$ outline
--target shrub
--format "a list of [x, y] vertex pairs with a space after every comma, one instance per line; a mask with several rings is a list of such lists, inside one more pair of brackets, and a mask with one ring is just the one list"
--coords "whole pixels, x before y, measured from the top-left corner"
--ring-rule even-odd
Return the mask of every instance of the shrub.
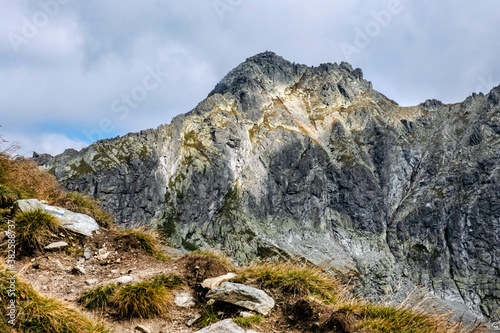
[[19, 213], [14, 219], [16, 223], [16, 227], [15, 231], [16, 235], [16, 250], [22, 255], [26, 255], [31, 254], [37, 250], [42, 250], [42, 247], [52, 235], [53, 233], [57, 233], [60, 227], [59, 221], [52, 215], [39, 209], [21, 213]]
[[163, 285], [154, 281], [151, 282], [141, 282], [126, 286], [119, 291], [114, 299], [114, 303], [117, 309], [118, 315], [123, 318], [131, 318], [135, 317], [140, 318], [152, 318], [164, 314], [169, 304], [169, 290]]
[[111, 283], [105, 286], [100, 286], [85, 292], [81, 295], [78, 301], [81, 305], [90, 310], [105, 310], [111, 303], [112, 298], [115, 293], [117, 287], [115, 283]]

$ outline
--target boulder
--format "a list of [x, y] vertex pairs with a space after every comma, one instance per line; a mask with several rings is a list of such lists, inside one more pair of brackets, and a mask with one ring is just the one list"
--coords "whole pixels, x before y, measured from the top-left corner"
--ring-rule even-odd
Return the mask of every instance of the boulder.
[[209, 291], [206, 296], [207, 298], [232, 304], [267, 315], [274, 306], [275, 304], [274, 300], [263, 291], [259, 289], [236, 283], [224, 282], [220, 286]]
[[14, 203], [14, 213], [21, 212], [25, 212], [36, 209], [41, 209], [57, 217], [60, 221], [63, 228], [87, 236], [92, 236], [92, 232], [99, 229], [97, 222], [91, 217], [87, 215], [73, 212], [63, 208], [47, 205], [42, 203], [36, 199], [28, 199], [26, 200], [19, 200]]
[[201, 286], [204, 288], [208, 289], [212, 289], [218, 287], [221, 283], [229, 280], [237, 276], [236, 274], [232, 273], [228, 273], [228, 274], [221, 276], [213, 278], [206, 279], [202, 282]]

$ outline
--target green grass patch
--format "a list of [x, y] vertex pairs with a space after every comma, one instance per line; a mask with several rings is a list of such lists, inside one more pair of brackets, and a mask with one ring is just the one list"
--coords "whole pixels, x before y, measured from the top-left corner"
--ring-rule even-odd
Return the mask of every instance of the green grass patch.
[[238, 325], [243, 328], [251, 328], [255, 325], [262, 324], [263, 320], [262, 316], [258, 315], [252, 315], [254, 316], [242, 317], [238, 317], [233, 319], [233, 323], [234, 322]]
[[354, 329], [365, 332], [378, 333], [400, 332], [405, 333], [427, 333], [431, 332], [442, 333], [484, 332], [482, 325], [478, 325], [475, 329], [471, 330], [466, 329], [459, 323], [452, 323], [450, 320], [450, 313], [442, 312], [437, 314], [432, 307], [425, 307], [418, 303], [409, 304], [396, 307], [383, 304], [372, 303], [361, 301], [356, 301], [339, 307], [339, 311], [353, 316], [358, 319]]
[[90, 310], [115, 310], [119, 317], [124, 318], [153, 318], [164, 314], [171, 303], [170, 290], [181, 285], [182, 281], [177, 275], [173, 274], [167, 275], [162, 274], [156, 276], [148, 281], [132, 284], [119, 288], [113, 283], [104, 286], [100, 286], [83, 293], [78, 300], [81, 305]]
[[206, 305], [202, 310], [200, 319], [202, 327], [206, 327], [215, 323], [219, 321], [220, 320], [217, 311], [214, 306], [213, 304], [209, 305]]
[[181, 279], [177, 275], [173, 274], [167, 275], [162, 274], [154, 277], [152, 281], [156, 284], [161, 285], [169, 289], [174, 289], [174, 288], [182, 285], [183, 283]]

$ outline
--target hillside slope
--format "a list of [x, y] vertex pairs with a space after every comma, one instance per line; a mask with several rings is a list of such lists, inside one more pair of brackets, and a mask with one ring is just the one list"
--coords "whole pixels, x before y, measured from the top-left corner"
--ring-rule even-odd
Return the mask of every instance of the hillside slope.
[[57, 156], [35, 155], [35, 160], [53, 173], [68, 189], [81, 191], [100, 199], [103, 207], [117, 216], [117, 222], [129, 226], [142, 221], [162, 228], [172, 243], [190, 249], [209, 247], [225, 248], [240, 263], [271, 256], [300, 256], [320, 265], [332, 260], [333, 265], [351, 264], [361, 274], [366, 292], [382, 294], [391, 292], [402, 282], [427, 286], [439, 296], [451, 301], [458, 301], [493, 320], [500, 319], [499, 165], [500, 129], [500, 87], [493, 88], [488, 95], [474, 94], [461, 103], [446, 105], [433, 99], [415, 107], [401, 107], [372, 88], [359, 69], [353, 70], [349, 64], [323, 64], [317, 67], [293, 64], [269, 51], [250, 58], [229, 73], [195, 109], [158, 128], [98, 142], [79, 152], [71, 150]]

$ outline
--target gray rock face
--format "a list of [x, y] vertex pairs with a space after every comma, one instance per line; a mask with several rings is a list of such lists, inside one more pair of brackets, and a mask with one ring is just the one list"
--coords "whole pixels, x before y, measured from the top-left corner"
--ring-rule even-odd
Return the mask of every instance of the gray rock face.
[[207, 294], [206, 298], [233, 304], [247, 309], [258, 312], [264, 315], [268, 314], [275, 304], [274, 300], [261, 290], [241, 284], [228, 282], [224, 282], [219, 287], [211, 289]]
[[500, 184], [500, 85], [486, 95], [474, 94], [461, 103], [446, 105], [433, 99], [413, 107], [401, 107], [372, 88], [359, 69], [353, 70], [349, 64], [325, 64], [315, 67], [293, 64], [269, 52], [248, 59], [229, 73], [195, 109], [174, 119], [171, 124], [114, 139], [100, 141], [79, 152], [69, 151], [53, 158], [40, 154], [38, 162], [52, 172], [69, 189], [82, 191], [100, 199], [105, 209], [117, 215], [118, 222], [129, 226], [145, 221], [160, 227], [173, 243], [190, 250], [205, 247], [225, 248], [240, 263], [271, 256], [301, 256], [317, 264], [324, 264], [333, 258], [333, 265], [349, 264], [362, 274], [365, 292], [382, 294], [391, 292], [400, 282], [427, 286], [433, 293], [446, 300], [462, 302], [477, 313], [495, 320], [500, 319]]

